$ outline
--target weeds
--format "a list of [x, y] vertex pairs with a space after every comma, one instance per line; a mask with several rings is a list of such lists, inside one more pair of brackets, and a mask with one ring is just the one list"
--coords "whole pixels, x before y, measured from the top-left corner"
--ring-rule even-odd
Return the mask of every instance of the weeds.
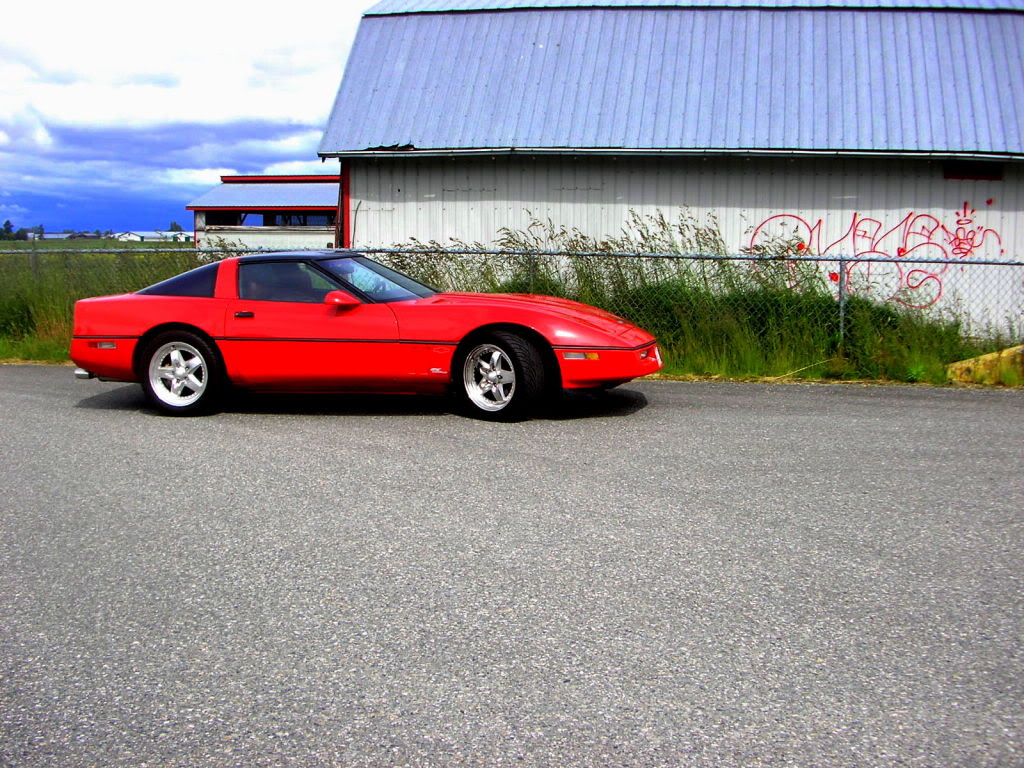
[[[780, 240], [761, 244], [747, 251], [752, 260], [720, 258], [727, 250], [714, 216], [700, 222], [684, 209], [673, 222], [660, 213], [644, 216], [632, 211], [619, 235], [602, 239], [534, 217], [524, 230], [503, 228], [492, 246], [452, 239], [447, 243], [412, 241], [409, 253], [383, 257], [397, 267], [442, 289], [456, 290], [475, 285], [480, 290], [549, 294], [605, 308], [646, 328], [660, 340], [668, 372], [704, 376], [869, 379], [937, 383], [947, 382], [946, 364], [1011, 344], [1013, 333], [971, 337], [963, 320], [954, 313], [927, 312], [851, 296], [845, 301], [842, 339], [840, 335], [840, 306], [820, 263], [788, 259], [802, 253], [802, 242]], [[514, 252], [507, 256], [455, 256], [445, 251], [489, 249]], [[651, 254], [700, 254], [694, 259], [642, 258]]]
[[73, 306], [77, 299], [93, 296], [131, 292], [197, 266], [199, 262], [195, 250], [185, 248], [161, 253], [78, 253], [58, 252], [44, 249], [15, 254], [0, 254], [0, 339], [0, 359], [66, 360], [72, 329]]
[[[787, 259], [800, 251], [800, 243], [781, 241], [763, 244], [749, 252], [750, 259], [724, 258], [727, 250], [714, 217], [699, 221], [683, 210], [676, 219], [631, 213], [619, 234], [602, 240], [536, 217], [524, 230], [501, 229], [495, 244], [411, 241], [395, 252], [374, 257], [440, 290], [548, 294], [595, 305], [627, 318], [652, 332], [659, 340], [669, 373], [729, 377], [872, 379], [936, 383], [947, 382], [946, 364], [1007, 347], [1020, 337], [1016, 330], [978, 334], [957, 311], [918, 310], [853, 296], [844, 303], [843, 334], [834, 286], [819, 263]], [[34, 252], [0, 256], [0, 358], [65, 359], [74, 301], [82, 297], [134, 291], [212, 259], [238, 252], [228, 243], [219, 243], [222, 253], [201, 255], [188, 248], [157, 253]], [[698, 254], [695, 258], [650, 258], [651, 254]], [[1011, 371], [1002, 380], [1016, 380]]]

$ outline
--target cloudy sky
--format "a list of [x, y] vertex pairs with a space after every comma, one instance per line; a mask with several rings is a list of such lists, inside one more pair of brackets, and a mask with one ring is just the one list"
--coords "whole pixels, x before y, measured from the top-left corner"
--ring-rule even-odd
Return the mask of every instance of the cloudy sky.
[[0, 222], [9, 218], [16, 228], [41, 225], [54, 233], [64, 229], [165, 230], [174, 219], [190, 230], [193, 217], [184, 206], [218, 182], [221, 174], [282, 173], [337, 173], [336, 161], [321, 163], [315, 154], [360, 17], [375, 0], [295, 0], [263, 7], [233, 0], [179, 0], [171, 5], [135, 1], [49, 2], [38, 0], [7, 5], [0, 28]]

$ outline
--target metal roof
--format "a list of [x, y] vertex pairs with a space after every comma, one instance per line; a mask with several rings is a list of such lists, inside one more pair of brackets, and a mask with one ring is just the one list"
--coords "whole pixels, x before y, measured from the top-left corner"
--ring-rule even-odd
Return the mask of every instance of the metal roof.
[[223, 183], [205, 193], [188, 205], [187, 209], [243, 208], [260, 210], [280, 208], [336, 208], [338, 203], [338, 188], [337, 183], [314, 182], [310, 183], [290, 183], [277, 181], [269, 183]]
[[[319, 149], [322, 156], [421, 151], [803, 152], [808, 151], [1024, 155], [1024, 12], [726, 8], [711, 8], [647, 7], [563, 8], [470, 13], [402, 13], [364, 16]], [[441, 0], [385, 0], [370, 10], [422, 7]], [[445, 0], [447, 7], [470, 0]]]
[[462, 12], [486, 10], [534, 9], [547, 8], [729, 8], [840, 8], [1013, 10], [1024, 11], [1024, 0], [690, 0], [686, 3], [679, 0], [605, 0], [598, 2], [591, 0], [381, 0], [363, 15], [386, 15], [415, 13]]

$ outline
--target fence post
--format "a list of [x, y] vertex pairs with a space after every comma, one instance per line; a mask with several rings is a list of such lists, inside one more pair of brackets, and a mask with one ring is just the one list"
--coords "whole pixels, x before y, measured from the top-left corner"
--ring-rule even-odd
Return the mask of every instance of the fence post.
[[30, 259], [30, 265], [34, 281], [38, 284], [41, 276], [40, 271], [39, 252], [38, 254], [36, 238], [32, 240]]
[[839, 290], [838, 297], [839, 319], [839, 342], [840, 350], [842, 350], [845, 339], [845, 327], [846, 313], [847, 291], [847, 278], [846, 261], [840, 256], [839, 263]]

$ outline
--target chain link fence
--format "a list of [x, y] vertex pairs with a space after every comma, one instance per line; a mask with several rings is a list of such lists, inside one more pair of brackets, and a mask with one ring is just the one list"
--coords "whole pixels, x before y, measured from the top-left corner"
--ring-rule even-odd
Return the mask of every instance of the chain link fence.
[[[946, 381], [946, 364], [1024, 342], [1024, 262], [1008, 262], [829, 257], [586, 252], [580, 253], [496, 250], [363, 249], [359, 251], [440, 290], [547, 294], [578, 300], [630, 319], [658, 336], [671, 372], [697, 375], [868, 378], [910, 381]], [[73, 302], [87, 296], [133, 291], [208, 261], [253, 252], [234, 249], [133, 248], [97, 250], [0, 251], [0, 337], [32, 333], [56, 338], [69, 337]]]
[[795, 256], [707, 255], [485, 251], [418, 251], [383, 249], [372, 252], [373, 257], [445, 290], [475, 290], [533, 293], [561, 296], [597, 306], [632, 320], [657, 335], [672, 371], [697, 375], [837, 377], [946, 382], [948, 363], [1004, 348], [1024, 341], [1024, 263]]

